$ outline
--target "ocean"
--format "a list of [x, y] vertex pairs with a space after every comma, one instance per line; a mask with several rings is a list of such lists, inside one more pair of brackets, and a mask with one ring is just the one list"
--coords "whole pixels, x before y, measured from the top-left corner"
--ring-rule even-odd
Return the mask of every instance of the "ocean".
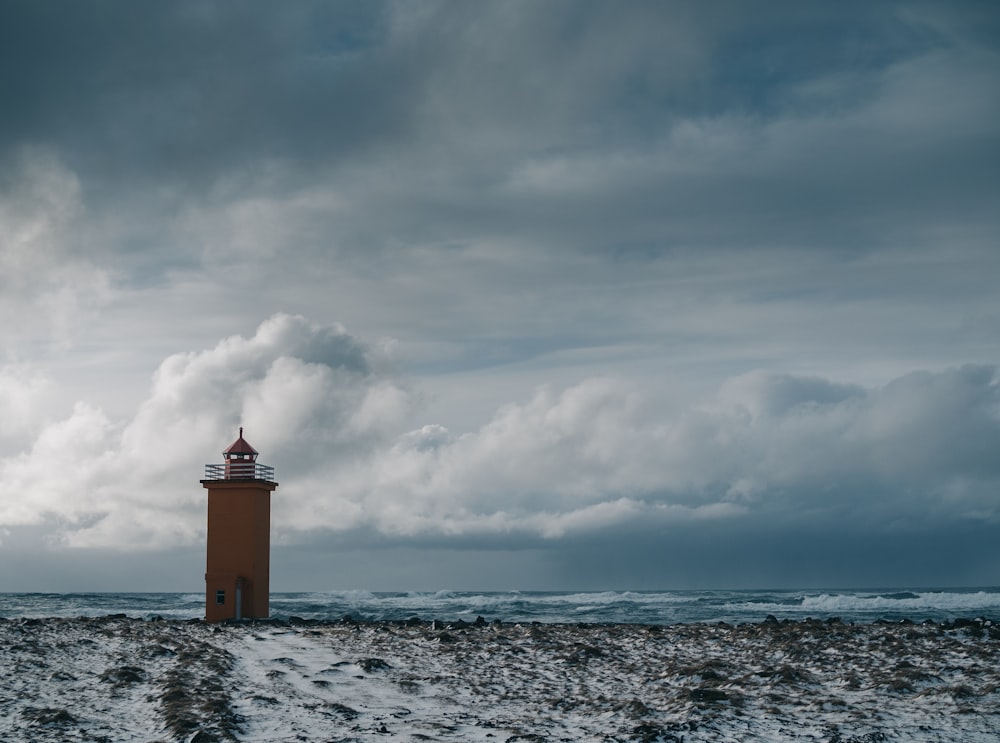
[[[348, 617], [364, 621], [418, 619], [450, 621], [472, 621], [481, 616], [488, 621], [559, 623], [611, 623], [661, 625], [721, 622], [734, 624], [760, 622], [770, 615], [780, 619], [840, 619], [846, 622], [870, 623], [878, 620], [949, 621], [959, 618], [1000, 618], [1000, 586], [962, 589], [804, 590], [533, 592], [389, 592], [343, 591], [271, 594], [270, 600], [272, 619], [300, 618], [332, 621]], [[199, 593], [0, 593], [0, 617], [96, 617], [120, 613], [135, 618], [193, 619], [204, 617], [204, 595]]]

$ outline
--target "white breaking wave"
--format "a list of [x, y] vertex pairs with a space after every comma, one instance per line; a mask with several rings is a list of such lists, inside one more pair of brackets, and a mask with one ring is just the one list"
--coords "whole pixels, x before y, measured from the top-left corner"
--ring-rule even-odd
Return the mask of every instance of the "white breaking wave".
[[1000, 594], [979, 591], [974, 593], [929, 592], [906, 595], [902, 594], [861, 594], [857, 595], [839, 594], [827, 594], [805, 597], [802, 604], [804, 609], [814, 609], [825, 612], [846, 611], [863, 611], [886, 610], [895, 612], [916, 610], [993, 611], [1000, 610]]
[[[1000, 589], [991, 588], [963, 590], [814, 591], [681, 591], [647, 592], [620, 591], [582, 592], [467, 592], [455, 591], [392, 593], [359, 590], [271, 594], [271, 616], [277, 618], [299, 617], [337, 621], [346, 615], [367, 620], [420, 618], [444, 620], [482, 616], [488, 620], [516, 621], [663, 624], [699, 622], [757, 622], [770, 614], [782, 618], [840, 618], [850, 621], [870, 622], [880, 618], [945, 621], [961, 617], [1000, 618]], [[203, 618], [205, 595], [192, 592], [181, 594], [0, 594], [0, 617], [53, 617], [98, 616], [123, 613], [135, 617]]]
[[[821, 617], [829, 617], [841, 614], [852, 615], [870, 615], [883, 614], [916, 616], [923, 612], [938, 614], [966, 615], [980, 613], [995, 614], [1000, 612], [1000, 593], [994, 591], [952, 592], [929, 591], [925, 592], [892, 591], [880, 593], [826, 593], [815, 595], [802, 595], [800, 601], [756, 602], [752, 605], [756, 611], [780, 614], [810, 615]], [[733, 610], [747, 607], [743, 604], [728, 604], [727, 608]]]

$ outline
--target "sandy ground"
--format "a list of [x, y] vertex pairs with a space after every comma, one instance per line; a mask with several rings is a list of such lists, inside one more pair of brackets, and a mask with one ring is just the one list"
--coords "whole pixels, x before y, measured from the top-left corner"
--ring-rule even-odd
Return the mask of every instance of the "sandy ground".
[[832, 743], [895, 741], [1000, 741], [1000, 629], [986, 620], [961, 620], [948, 624], [848, 624], [810, 621], [743, 625], [547, 625], [487, 623], [264, 623], [225, 625], [109, 617], [97, 619], [0, 619], [0, 740], [9, 741], [455, 741], [821, 741]]

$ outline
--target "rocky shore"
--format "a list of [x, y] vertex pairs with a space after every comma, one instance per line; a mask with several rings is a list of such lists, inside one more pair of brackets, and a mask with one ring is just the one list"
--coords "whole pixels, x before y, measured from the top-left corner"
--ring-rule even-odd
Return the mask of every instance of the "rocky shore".
[[300, 620], [211, 625], [196, 621], [139, 620], [118, 615], [100, 618], [0, 620], [0, 739], [10, 741], [385, 741], [792, 741], [859, 742], [894, 741], [995, 741], [1000, 739], [1000, 626], [985, 618], [950, 622], [849, 624], [838, 621], [768, 621], [747, 625], [511, 624], [494, 621], [315, 622]]

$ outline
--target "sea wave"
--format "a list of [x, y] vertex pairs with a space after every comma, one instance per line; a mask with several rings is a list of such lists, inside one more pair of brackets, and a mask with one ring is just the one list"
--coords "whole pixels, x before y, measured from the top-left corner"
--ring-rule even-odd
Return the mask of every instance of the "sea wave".
[[[674, 624], [724, 621], [729, 623], [758, 622], [770, 615], [789, 619], [838, 617], [845, 620], [865, 622], [883, 618], [944, 621], [961, 617], [1000, 617], [1000, 588], [957, 590], [895, 588], [881, 591], [724, 591], [474, 592], [448, 591], [424, 592], [378, 592], [355, 590], [271, 594], [271, 616], [282, 620], [294, 616], [323, 620], [338, 620], [348, 615], [359, 620], [442, 619], [472, 619], [478, 616], [512, 622]], [[56, 617], [97, 616], [122, 613], [135, 617], [194, 618], [204, 617], [204, 593], [58, 594], [0, 594], [0, 617]]]
[[763, 612], [779, 616], [794, 617], [812, 616], [818, 618], [840, 617], [863, 620], [881, 618], [925, 618], [940, 620], [972, 615], [1000, 613], [1000, 590], [994, 589], [959, 591], [929, 590], [896, 590], [867, 592], [855, 591], [810, 593], [793, 593], [778, 597], [757, 597], [745, 603], [729, 603], [725, 609], [735, 612], [745, 611], [749, 615], [758, 615]]
[[814, 609], [826, 612], [864, 610], [890, 610], [894, 612], [923, 609], [967, 611], [992, 610], [1000, 609], [1000, 592], [979, 591], [972, 593], [934, 592], [920, 593], [906, 591], [902, 592], [869, 594], [826, 594], [804, 597], [802, 604], [803, 609]]

